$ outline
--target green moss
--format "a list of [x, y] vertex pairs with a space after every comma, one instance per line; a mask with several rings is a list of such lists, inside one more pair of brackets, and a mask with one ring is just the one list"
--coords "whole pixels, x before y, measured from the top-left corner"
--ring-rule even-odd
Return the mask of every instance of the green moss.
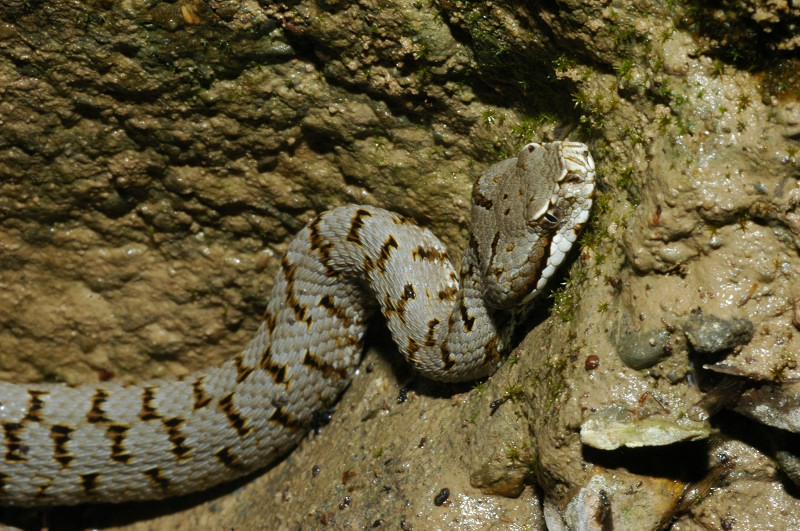
[[512, 401], [520, 398], [524, 396], [524, 390], [522, 385], [516, 385], [510, 386], [505, 388], [505, 393]]
[[751, 97], [746, 94], [742, 93], [737, 100], [737, 112], [740, 113], [747, 109], [751, 102]]
[[551, 412], [561, 397], [567, 386], [565, 381], [564, 372], [567, 365], [566, 360], [559, 359], [554, 362], [550, 361], [545, 362], [544, 367], [546, 371], [546, 382], [548, 383], [546, 399], [546, 410]]
[[506, 457], [511, 460], [513, 461], [517, 461], [519, 456], [519, 453], [517, 449], [513, 444], [514, 443], [507, 443], [508, 448], [506, 452]]
[[661, 133], [665, 133], [669, 130], [672, 123], [672, 119], [670, 115], [665, 114], [660, 116], [658, 122], [659, 126], [659, 130]]
[[625, 59], [619, 64], [614, 67], [618, 77], [623, 80], [630, 81], [632, 77], [633, 61], [629, 59]]
[[565, 72], [570, 69], [576, 66], [577, 62], [572, 58], [564, 54], [562, 54], [552, 61], [552, 66], [555, 72]]
[[570, 289], [571, 282], [567, 280], [564, 285], [560, 286], [550, 295], [554, 299], [553, 312], [562, 322], [570, 322], [574, 319], [578, 301], [574, 289]]
[[627, 166], [620, 171], [616, 183], [617, 187], [627, 190], [631, 186], [633, 177], [635, 173], [635, 168], [632, 166]]

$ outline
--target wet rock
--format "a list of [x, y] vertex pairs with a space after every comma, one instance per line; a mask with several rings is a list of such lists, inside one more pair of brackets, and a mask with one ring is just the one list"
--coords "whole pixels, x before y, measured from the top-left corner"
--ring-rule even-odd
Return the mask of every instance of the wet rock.
[[469, 431], [469, 450], [466, 455], [469, 471], [469, 484], [486, 494], [498, 495], [508, 497], [518, 497], [522, 492], [531, 473], [531, 466], [535, 461], [533, 450], [524, 437], [526, 426], [513, 403], [507, 400], [501, 408], [491, 411], [491, 405], [488, 409], [485, 400], [475, 398], [471, 406], [471, 416], [485, 419], [483, 423], [472, 425]]
[[613, 470], [596, 466], [590, 479], [571, 499], [567, 505], [562, 517], [551, 508], [549, 515], [545, 510], [548, 529], [565, 529], [587, 531], [593, 530], [600, 531], [608, 529], [663, 529], [665, 523], [671, 520], [678, 506], [680, 498], [687, 486], [682, 482], [671, 478], [648, 477], [617, 469]]
[[565, 519], [570, 529], [591, 530], [601, 531], [611, 524], [611, 503], [601, 475], [595, 475], [589, 482], [570, 502], [565, 512]]
[[780, 387], [770, 385], [766, 385], [756, 389], [751, 389], [743, 393], [733, 410], [765, 425], [800, 434], [800, 384], [792, 384]]
[[631, 448], [650, 446], [662, 446], [679, 442], [706, 439], [711, 433], [710, 423], [703, 421], [699, 422], [686, 418], [673, 419], [665, 416], [653, 416], [643, 419], [636, 419], [624, 408], [617, 406], [610, 406], [599, 411], [591, 416], [581, 425], [580, 438], [583, 444], [602, 450], [614, 450], [623, 446]]
[[689, 317], [684, 327], [687, 339], [695, 351], [702, 354], [714, 354], [730, 350], [736, 347], [747, 343], [752, 337], [754, 328], [752, 322], [744, 318], [735, 318], [725, 319], [709, 314], [696, 313]]
[[794, 454], [784, 450], [776, 452], [775, 457], [778, 464], [781, 469], [792, 482], [799, 486], [800, 486], [800, 457]]
[[671, 334], [663, 329], [653, 329], [637, 333], [623, 333], [618, 343], [618, 353], [623, 362], [629, 367], [639, 370], [649, 368], [671, 353]]

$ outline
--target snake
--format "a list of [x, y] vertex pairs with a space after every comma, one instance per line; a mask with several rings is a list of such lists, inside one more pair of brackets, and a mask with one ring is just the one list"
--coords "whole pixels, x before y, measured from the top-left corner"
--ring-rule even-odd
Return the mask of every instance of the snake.
[[494, 374], [512, 347], [514, 332], [570, 250], [589, 217], [595, 186], [595, 166], [587, 145], [568, 141], [526, 144], [517, 155], [490, 166], [475, 181], [471, 195], [471, 229], [458, 274], [443, 243], [433, 233], [407, 217], [374, 206], [344, 205], [317, 215], [291, 239], [276, 275], [266, 310], [252, 341], [238, 354], [220, 365], [173, 379], [154, 379], [135, 384], [104, 382], [74, 386], [53, 383], [27, 384], [0, 382], [0, 452], [0, 505], [28, 507], [159, 499], [201, 491], [268, 466], [288, 452], [307, 433], [315, 413], [333, 404], [357, 372], [369, 319], [379, 311], [406, 362], [424, 377], [443, 382], [469, 381]]

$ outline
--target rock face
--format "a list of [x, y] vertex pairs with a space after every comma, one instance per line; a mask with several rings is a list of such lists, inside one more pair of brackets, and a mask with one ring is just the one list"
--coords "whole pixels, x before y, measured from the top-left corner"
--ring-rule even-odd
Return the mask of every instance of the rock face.
[[[245, 482], [197, 497], [132, 507], [66, 509], [62, 515], [84, 527], [105, 525], [287, 529], [367, 526], [415, 529], [560, 528], [756, 528], [768, 519], [778, 529], [799, 512], [796, 423], [775, 420], [798, 416], [793, 383], [799, 378], [800, 202], [800, 64], [795, 57], [800, 8], [781, 1], [716, 2], [713, 8], [680, 2], [566, 1], [541, 5], [495, 2], [360, 2], [102, 1], [91, 3], [4, 0], [0, 6], [0, 369], [6, 380], [84, 382], [180, 375], [227, 358], [245, 343], [257, 325], [286, 239], [318, 211], [350, 201], [384, 206], [418, 219], [440, 235], [457, 257], [464, 245], [471, 181], [488, 164], [511, 155], [525, 141], [567, 138], [588, 142], [598, 166], [601, 189], [581, 250], [507, 365], [487, 383], [443, 390], [372, 353], [328, 424], [276, 467]], [[622, 426], [635, 449], [596, 450], [580, 442], [585, 429], [604, 441]], [[36, 515], [4, 510], [3, 523], [36, 526]], [[698, 349], [697, 330], [717, 349]], [[720, 322], [738, 325], [723, 338]]]

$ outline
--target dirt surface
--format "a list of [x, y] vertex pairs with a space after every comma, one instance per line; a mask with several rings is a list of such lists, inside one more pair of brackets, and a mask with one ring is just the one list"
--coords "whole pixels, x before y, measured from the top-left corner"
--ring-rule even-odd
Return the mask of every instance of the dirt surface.
[[568, 268], [508, 363], [489, 381], [461, 387], [434, 386], [386, 360], [393, 346], [379, 339], [326, 427], [311, 435], [288, 458], [261, 474], [210, 493], [157, 503], [0, 513], [2, 522], [24, 528], [119, 527], [134, 529], [260, 528], [551, 529], [793, 529], [800, 506], [796, 416], [800, 314], [800, 185], [800, 63], [795, 58], [800, 7], [776, 1], [714, 2], [563, 1], [536, 7], [509, 2], [174, 2], [6, 2], [0, 4], [0, 366], [5, 380], [83, 382], [181, 375], [225, 359], [246, 343], [255, 329], [287, 238], [315, 213], [350, 201], [385, 206], [429, 225], [458, 257], [467, 233], [470, 183], [481, 170], [531, 140], [575, 139], [588, 143], [598, 166], [599, 190], [593, 218]]

